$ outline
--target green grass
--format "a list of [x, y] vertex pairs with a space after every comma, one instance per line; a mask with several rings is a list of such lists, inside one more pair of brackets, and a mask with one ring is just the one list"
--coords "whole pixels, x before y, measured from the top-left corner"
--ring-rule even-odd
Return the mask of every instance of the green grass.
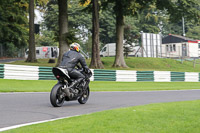
[[[150, 71], [154, 70], [159, 71], [170, 71], [195, 72], [200, 72], [200, 65], [199, 60], [195, 61], [197, 62], [195, 68], [193, 66], [193, 61], [184, 61], [182, 65], [181, 62], [173, 59], [159, 58], [145, 58], [139, 57], [137, 58], [133, 57], [129, 57], [125, 59], [126, 63], [126, 64], [130, 67], [125, 70], [129, 70]], [[37, 63], [28, 63], [23, 61], [19, 61], [8, 63], [11, 64], [25, 65], [40, 66], [47, 66], [51, 67], [55, 66], [55, 63], [48, 63], [48, 59], [39, 59]], [[104, 65], [105, 69], [125, 69], [123, 68], [113, 68], [112, 66], [114, 61], [114, 57], [105, 57], [101, 58]], [[86, 60], [86, 61], [89, 66], [90, 61], [91, 60]]]
[[[102, 81], [93, 81], [90, 83], [90, 87], [91, 91], [143, 91], [162, 90], [183, 90], [196, 89], [200, 89], [200, 82], [128, 82]], [[58, 82], [54, 80], [18, 80], [4, 79], [0, 79], [0, 92], [50, 92], [52, 87]]]
[[152, 104], [118, 109], [100, 112], [94, 113], [92, 114], [79, 116], [45, 123], [23, 127], [16, 129], [11, 130], [5, 132], [8, 133], [51, 133], [79, 133], [77, 132], [86, 133], [199, 133], [200, 131], [200, 99], [195, 101], [177, 102], [172, 103], [168, 103]]
[[22, 65], [37, 66], [41, 66], [52, 67], [56, 65], [56, 63], [48, 63], [49, 59], [38, 59], [37, 62], [33, 63], [27, 62], [24, 61], [26, 60], [22, 60], [13, 62], [9, 62], [7, 63], [7, 62], [3, 64], [8, 64], [18, 65]]
[[[129, 67], [129, 68], [125, 70], [130, 70], [147, 71], [171, 71], [188, 72], [200, 72], [200, 68], [199, 59], [196, 63], [195, 69], [193, 66], [193, 62], [191, 61], [184, 61], [182, 65], [181, 62], [173, 59], [159, 58], [147, 58], [137, 57], [139, 58], [133, 57], [127, 57], [129, 58], [125, 59], [126, 63]], [[103, 57], [102, 60], [106, 69], [125, 69], [123, 68], [113, 68], [112, 65], [114, 61], [114, 58], [112, 57]]]
[[51, 89], [57, 82], [56, 80], [20, 80], [4, 79], [0, 79], [0, 92], [49, 92]]

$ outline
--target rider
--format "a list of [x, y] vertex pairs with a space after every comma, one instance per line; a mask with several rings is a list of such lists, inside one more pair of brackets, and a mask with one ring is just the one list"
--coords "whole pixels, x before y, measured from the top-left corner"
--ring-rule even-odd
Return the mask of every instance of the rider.
[[70, 50], [63, 55], [61, 65], [60, 63], [60, 67], [63, 67], [67, 69], [68, 71], [69, 76], [73, 79], [75, 79], [68, 88], [70, 88], [74, 89], [74, 87], [82, 81], [85, 77], [82, 73], [75, 69], [75, 67], [76, 67], [78, 63], [80, 63], [82, 67], [83, 68], [87, 71], [89, 71], [89, 69], [82, 54], [80, 54], [80, 45], [77, 43], [72, 43], [70, 46]]

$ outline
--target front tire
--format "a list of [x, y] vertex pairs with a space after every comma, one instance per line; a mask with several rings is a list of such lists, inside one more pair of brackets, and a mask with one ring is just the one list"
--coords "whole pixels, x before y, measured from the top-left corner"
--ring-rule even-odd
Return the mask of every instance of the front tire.
[[52, 89], [50, 95], [50, 100], [51, 104], [55, 107], [61, 107], [63, 104], [65, 100], [65, 97], [61, 97], [61, 96], [63, 93], [62, 89], [63, 85], [59, 83], [55, 85]]
[[82, 95], [78, 100], [79, 103], [81, 104], [85, 104], [87, 101], [89, 97], [90, 91], [89, 87], [87, 87], [86, 91], [85, 89]]

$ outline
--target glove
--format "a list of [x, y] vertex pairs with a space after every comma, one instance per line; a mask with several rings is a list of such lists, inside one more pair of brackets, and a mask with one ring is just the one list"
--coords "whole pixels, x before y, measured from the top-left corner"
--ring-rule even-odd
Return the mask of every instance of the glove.
[[85, 72], [88, 74], [92, 72], [91, 71], [88, 67], [86, 70], [85, 68]]

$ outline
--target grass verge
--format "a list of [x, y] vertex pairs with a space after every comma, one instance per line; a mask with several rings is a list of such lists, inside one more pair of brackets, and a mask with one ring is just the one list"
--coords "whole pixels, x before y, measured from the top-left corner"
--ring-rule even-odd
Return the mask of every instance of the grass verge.
[[[196, 89], [200, 89], [200, 82], [128, 82], [102, 81], [93, 81], [90, 83], [90, 87], [91, 91], [143, 91], [162, 90], [183, 90]], [[50, 92], [52, 87], [58, 82], [54, 80], [18, 80], [4, 79], [0, 79], [0, 92]]]
[[152, 104], [118, 109], [100, 112], [94, 113], [92, 114], [69, 118], [35, 125], [28, 126], [8, 131], [5, 133], [23, 133], [27, 132], [32, 133], [62, 133], [66, 132], [75, 133], [79, 132], [84, 133], [134, 133], [192, 133], [196, 133], [200, 132], [200, 100], [195, 101], [177, 102], [172, 103], [168, 103]]
[[[125, 58], [126, 64], [130, 67], [128, 68], [113, 68], [112, 66], [115, 58], [113, 57], [102, 57], [101, 59], [104, 65], [105, 69], [120, 70], [121, 69], [129, 70], [148, 71], [169, 71], [188, 72], [200, 72], [200, 60], [196, 60], [196, 64], [194, 68], [193, 64], [194, 66], [193, 61], [184, 61], [182, 65], [181, 62], [173, 59], [159, 58], [149, 58], [135, 57], [131, 57]], [[8, 64], [24, 65], [39, 66], [44, 66], [53, 67], [57, 64], [55, 63], [48, 63], [49, 59], [38, 59], [38, 62], [36, 63], [28, 63], [24, 61], [17, 61], [9, 63], [5, 63]], [[89, 66], [90, 63], [90, 59], [86, 60], [86, 61]]]

